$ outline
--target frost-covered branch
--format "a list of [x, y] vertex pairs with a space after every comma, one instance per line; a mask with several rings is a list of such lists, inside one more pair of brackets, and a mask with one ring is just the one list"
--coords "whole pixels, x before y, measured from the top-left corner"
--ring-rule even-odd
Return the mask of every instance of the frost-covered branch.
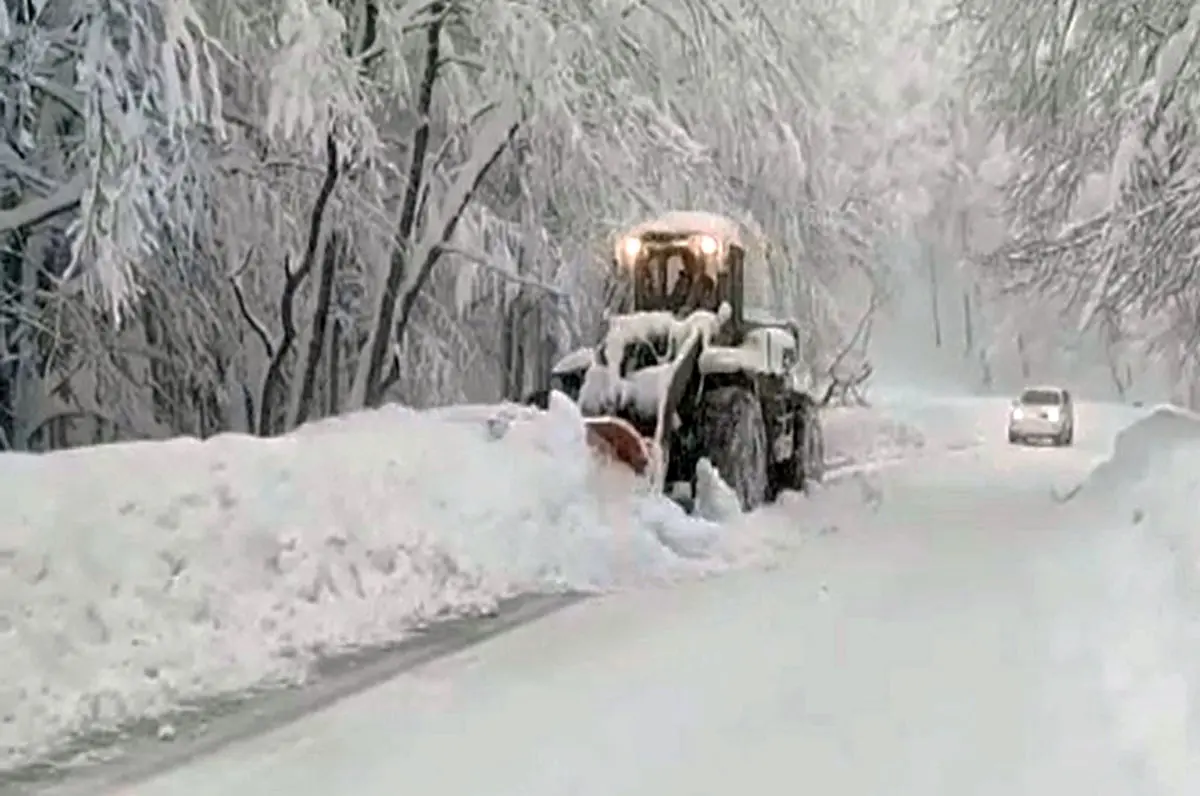
[[254, 315], [250, 307], [240, 280], [241, 275], [249, 264], [254, 253], [252, 251], [247, 253], [246, 259], [242, 267], [236, 272], [230, 275], [229, 279], [238, 310], [242, 319], [250, 328], [255, 337], [260, 341], [264, 355], [270, 359], [274, 357], [275, 346], [264, 323]]
[[1139, 334], [1147, 344], [1162, 337], [1188, 339], [1200, 321], [1184, 308], [1200, 290], [1200, 206], [1200, 144], [1194, 110], [1200, 95], [1200, 6], [1175, 1], [1050, 4], [1024, 4], [1009, 0], [958, 0], [954, 30], [967, 41], [970, 59], [968, 88], [1004, 134], [1014, 154], [1015, 167], [1004, 184], [1011, 239], [988, 260], [990, 270], [1012, 289], [1053, 296], [1073, 313], [1079, 330], [1100, 328], [1115, 316], [1143, 318]]
[[49, 196], [27, 200], [16, 207], [8, 209], [0, 209], [0, 233], [20, 231], [39, 225], [57, 216], [75, 211], [79, 208], [82, 196], [88, 180], [84, 175], [78, 175], [59, 187]]
[[[391, 332], [393, 341], [401, 341], [408, 326], [416, 302], [444, 252], [443, 246], [452, 239], [467, 206], [507, 146], [511, 143], [521, 124], [522, 111], [515, 104], [499, 108], [489, 125], [484, 128], [472, 153], [449, 187], [437, 213], [430, 216], [430, 230], [432, 236], [421, 241], [406, 266], [411, 269], [406, 279], [399, 301], [399, 309]], [[377, 403], [385, 392], [400, 376], [396, 368], [368, 394], [369, 405]]]
[[282, 331], [280, 339], [274, 346], [263, 380], [258, 403], [257, 432], [261, 435], [269, 435], [273, 429], [272, 421], [277, 391], [282, 387], [283, 363], [299, 336], [295, 318], [297, 294], [315, 267], [320, 249], [324, 242], [323, 229], [327, 208], [336, 186], [339, 175], [339, 158], [337, 144], [332, 132], [328, 135], [325, 174], [310, 213], [305, 249], [299, 267], [292, 269], [286, 255], [283, 261], [284, 283], [279, 305], [279, 314]]
[[[873, 254], [877, 232], [897, 219], [894, 185], [919, 182], [913, 174], [894, 180], [883, 166], [903, 144], [857, 100], [864, 88], [841, 79], [866, 44], [851, 13], [803, 4], [753, 6], [731, 0], [605, 3], [434, 0], [399, 4], [365, 0], [197, 3], [186, 0], [105, 0], [89, 4], [49, 3], [33, 22], [18, 14], [0, 46], [0, 84], [5, 100], [0, 178], [0, 236], [10, 265], [0, 271], [0, 338], [22, 344], [21, 367], [0, 366], [0, 405], [19, 393], [28, 404], [0, 407], [26, 424], [60, 413], [39, 444], [137, 434], [275, 431], [328, 411], [376, 403], [385, 395], [418, 404], [493, 399], [542, 383], [555, 356], [595, 330], [606, 302], [608, 234], [646, 214], [687, 206], [729, 213], [760, 230], [773, 249], [755, 299], [805, 321], [812, 362], [825, 358], [854, 326], [862, 300], [845, 295], [881, 281]], [[296, 270], [277, 268], [280, 253], [310, 251], [330, 132], [337, 134], [337, 198], [327, 200], [315, 254], [295, 257]]]

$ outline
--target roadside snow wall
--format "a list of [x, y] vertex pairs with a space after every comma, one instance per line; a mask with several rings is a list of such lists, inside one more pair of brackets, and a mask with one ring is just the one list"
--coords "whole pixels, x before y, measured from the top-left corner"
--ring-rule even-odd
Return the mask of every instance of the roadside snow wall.
[[631, 475], [589, 455], [575, 407], [559, 399], [546, 414], [516, 407], [466, 407], [422, 413], [395, 407], [315, 424], [285, 437], [265, 441], [242, 436], [116, 445], [44, 455], [0, 454], [0, 769], [39, 754], [66, 736], [160, 713], [194, 698], [301, 680], [316, 656], [400, 639], [423, 621], [490, 610], [501, 599], [521, 593], [595, 590], [707, 573], [730, 563], [717, 546], [716, 524], [686, 517], [673, 503], [642, 493]]
[[1126, 744], [1147, 762], [1148, 772], [1163, 793], [1187, 793], [1200, 791], [1200, 667], [1200, 415], [1163, 405], [1117, 434], [1111, 456], [1097, 467], [1071, 500], [1085, 512], [1081, 526], [1098, 539], [1099, 565], [1109, 584], [1108, 604], [1092, 606], [1093, 619], [1107, 627], [1104, 655], [1106, 683]]
[[991, 430], [985, 426], [976, 401], [931, 400], [926, 399], [918, 401], [883, 403], [872, 408], [840, 407], [827, 409], [823, 414], [827, 466], [836, 469], [850, 470], [862, 466], [872, 467], [925, 454], [937, 455], [949, 451], [963, 450], [983, 445]]
[[[399, 640], [423, 623], [490, 610], [503, 598], [532, 593], [594, 591], [667, 582], [762, 562], [803, 535], [814, 515], [809, 505], [773, 524], [731, 513], [729, 493], [710, 468], [703, 471], [700, 514], [691, 518], [618, 466], [603, 463], [588, 452], [577, 408], [556, 394], [548, 412], [513, 406], [464, 406], [421, 412], [395, 407], [317, 423], [280, 438], [263, 440], [242, 436], [105, 446], [45, 455], [0, 455], [0, 770], [42, 757], [69, 737], [163, 714], [197, 699], [302, 681], [317, 658]], [[846, 410], [831, 420], [827, 452], [834, 464], [901, 450], [915, 433], [868, 410]]]

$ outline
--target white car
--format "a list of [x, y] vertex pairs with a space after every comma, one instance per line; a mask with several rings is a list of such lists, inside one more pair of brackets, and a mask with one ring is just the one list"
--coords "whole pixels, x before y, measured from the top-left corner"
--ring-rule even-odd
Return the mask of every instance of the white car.
[[1035, 440], [1052, 442], [1055, 446], [1068, 446], [1073, 444], [1075, 425], [1074, 405], [1069, 391], [1056, 387], [1030, 387], [1025, 390], [1019, 398], [1013, 401], [1008, 420], [1008, 441], [1013, 444], [1024, 444]]

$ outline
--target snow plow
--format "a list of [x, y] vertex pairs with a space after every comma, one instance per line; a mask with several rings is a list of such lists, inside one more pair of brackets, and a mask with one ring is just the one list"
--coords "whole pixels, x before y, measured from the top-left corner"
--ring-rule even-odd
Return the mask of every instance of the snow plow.
[[775, 499], [782, 490], [799, 490], [823, 474], [823, 445], [817, 402], [800, 384], [800, 330], [795, 323], [750, 316], [744, 306], [746, 245], [739, 225], [729, 218], [701, 212], [675, 212], [636, 226], [617, 239], [612, 265], [623, 296], [607, 317], [607, 328], [597, 344], [570, 353], [552, 367], [551, 388], [575, 400], [586, 420], [588, 441], [594, 449], [653, 479], [659, 488], [675, 496], [686, 488], [685, 505], [694, 498], [698, 463], [706, 457], [748, 510]]

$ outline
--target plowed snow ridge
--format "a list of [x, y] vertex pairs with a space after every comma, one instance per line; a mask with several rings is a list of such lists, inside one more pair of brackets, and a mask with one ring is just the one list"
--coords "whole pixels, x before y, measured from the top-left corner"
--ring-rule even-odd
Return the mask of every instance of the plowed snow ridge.
[[[195, 698], [302, 679], [316, 656], [397, 639], [425, 620], [487, 610], [503, 598], [530, 592], [601, 590], [704, 575], [757, 561], [779, 546], [756, 538], [756, 529], [732, 518], [720, 480], [711, 479], [703, 513], [714, 521], [687, 517], [671, 502], [641, 492], [631, 476], [588, 455], [577, 410], [557, 399], [547, 413], [510, 406], [459, 407], [422, 413], [395, 407], [315, 424], [282, 438], [263, 441], [241, 436], [118, 445], [45, 455], [0, 454], [0, 646], [0, 769], [43, 755], [67, 736], [161, 713]], [[833, 460], [860, 461], [916, 443], [920, 435], [862, 411], [833, 418], [828, 441]], [[786, 535], [801, 536], [796, 523], [786, 523]]]
[[1127, 744], [1149, 760], [1149, 772], [1164, 793], [1191, 793], [1200, 788], [1200, 701], [1196, 700], [1200, 687], [1200, 498], [1200, 416], [1164, 405], [1117, 434], [1111, 457], [1096, 468], [1076, 495], [1076, 502], [1093, 513], [1089, 526], [1098, 529], [1102, 571], [1112, 573], [1108, 605], [1095, 607], [1095, 615], [1106, 628], [1107, 646], [1105, 680]]

